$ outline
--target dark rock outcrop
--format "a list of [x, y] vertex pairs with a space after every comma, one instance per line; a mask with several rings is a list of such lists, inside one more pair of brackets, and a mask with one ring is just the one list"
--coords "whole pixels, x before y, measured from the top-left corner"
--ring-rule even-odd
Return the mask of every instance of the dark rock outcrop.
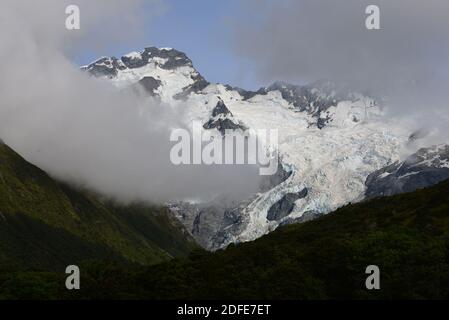
[[263, 90], [263, 89], [258, 90], [260, 91], [250, 91], [243, 89], [239, 87], [234, 87], [229, 85], [225, 85], [226, 89], [230, 91], [236, 91], [239, 93], [243, 100], [247, 100], [250, 99], [258, 94], [266, 94]]
[[185, 100], [192, 93], [199, 93], [209, 85], [210, 83], [204, 79], [204, 78], [201, 74], [197, 73], [191, 76], [191, 77], [194, 82], [190, 85], [183, 88], [182, 92], [179, 93], [174, 96], [175, 99], [180, 100]]
[[233, 117], [233, 115], [220, 98], [216, 106], [212, 111], [212, 115], [208, 122], [206, 122], [202, 127], [207, 130], [213, 129], [217, 129], [224, 137], [226, 130], [240, 130], [244, 131], [248, 128], [242, 124]]
[[155, 91], [160, 87], [161, 83], [161, 81], [152, 77], [148, 76], [141, 79], [138, 83], [140, 86], [144, 88], [147, 93], [153, 96], [154, 94], [155, 96]]
[[304, 188], [303, 190], [297, 193], [288, 193], [283, 196], [279, 201], [272, 205], [268, 211], [267, 216], [268, 221], [277, 221], [289, 215], [293, 210], [295, 205], [295, 201], [306, 197], [308, 193], [308, 189]]
[[104, 57], [81, 69], [96, 77], [102, 77], [113, 78], [117, 76], [119, 70], [123, 70], [127, 68], [121, 61], [114, 57]]
[[371, 198], [383, 196], [390, 196], [396, 194], [415, 191], [415, 190], [431, 186], [449, 178], [449, 145], [444, 145], [421, 149], [417, 152], [409, 157], [404, 162], [396, 162], [369, 175], [366, 181], [367, 190], [365, 194], [367, 198]]
[[243, 217], [241, 211], [243, 204], [234, 206], [224, 207], [219, 206], [215, 203], [202, 204], [198, 206], [186, 203], [179, 203], [171, 207], [171, 209], [177, 217], [190, 232], [199, 245], [209, 250], [215, 250], [220, 248], [234, 235], [244, 227]]
[[192, 61], [184, 53], [174, 49], [161, 49], [154, 47], [149, 47], [134, 56], [130, 55], [124, 56], [119, 59], [115, 57], [104, 57], [94, 62], [82, 69], [97, 77], [105, 76], [111, 78], [115, 77], [120, 70], [140, 68], [152, 62], [156, 58], [162, 58], [165, 62], [159, 65], [162, 69], [171, 70], [184, 66], [193, 67]]
[[192, 67], [192, 61], [187, 57], [185, 53], [179, 51], [174, 49], [161, 49], [154, 47], [149, 47], [144, 49], [144, 51], [140, 53], [140, 57], [136, 58], [136, 57], [125, 56], [121, 58], [122, 61], [126, 67], [131, 69], [135, 68], [139, 68], [144, 66], [149, 63], [155, 58], [160, 58], [166, 60], [166, 62], [160, 65], [160, 67], [167, 70], [172, 70], [184, 66], [188, 66]]

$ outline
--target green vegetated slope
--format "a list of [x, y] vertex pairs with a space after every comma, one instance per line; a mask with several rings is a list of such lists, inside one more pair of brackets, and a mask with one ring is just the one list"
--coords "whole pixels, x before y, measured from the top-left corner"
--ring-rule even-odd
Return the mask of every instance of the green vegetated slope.
[[[175, 259], [168, 262], [148, 267], [127, 267], [115, 262], [94, 262], [82, 265], [82, 289], [76, 292], [64, 290], [64, 273], [0, 273], [0, 297], [11, 298], [60, 298], [69, 299], [88, 298], [195, 299], [213, 299], [217, 298], [240, 299], [373, 299], [381, 298], [398, 299], [449, 298], [449, 180], [434, 187], [406, 194], [346, 206], [330, 214], [310, 222], [283, 227], [255, 241], [238, 245], [213, 253], [197, 250], [193, 251], [189, 258]], [[365, 270], [368, 265], [379, 265], [381, 289], [368, 291], [365, 286], [366, 277]]]
[[169, 218], [165, 209], [148, 207], [141, 205], [119, 206], [101, 200], [95, 195], [80, 191], [55, 181], [44, 172], [22, 158], [6, 145], [0, 143], [0, 268], [9, 270], [26, 269], [61, 271], [69, 264], [76, 264], [88, 259], [106, 259], [127, 264], [153, 264], [168, 260], [172, 257], [187, 255], [195, 246], [193, 241], [173, 219]]
[[[81, 291], [67, 291], [64, 286], [65, 274], [58, 272], [0, 272], [0, 298], [95, 299], [99, 298], [140, 299], [218, 299], [358, 299], [449, 298], [449, 180], [436, 186], [411, 193], [349, 205], [313, 221], [283, 227], [255, 241], [232, 246], [214, 253], [194, 249], [188, 258], [179, 258], [151, 266], [125, 266], [118, 261], [99, 259], [81, 264]], [[365, 286], [366, 277], [365, 270], [368, 265], [377, 265], [380, 269], [380, 290], [367, 290]], [[128, 225], [137, 230], [143, 229], [143, 224], [137, 219]]]
[[[352, 299], [397, 298], [449, 298], [449, 180], [431, 188], [387, 198], [381, 198], [362, 203], [349, 205], [314, 221], [283, 227], [255, 241], [231, 247], [216, 253], [195, 253], [187, 260], [179, 260], [157, 266], [135, 274], [131, 278], [138, 279], [139, 289], [145, 292], [144, 298], [183, 298], [308, 299], [347, 298]], [[368, 291], [365, 286], [366, 277], [365, 270], [368, 265], [377, 265], [381, 272], [381, 290]]]

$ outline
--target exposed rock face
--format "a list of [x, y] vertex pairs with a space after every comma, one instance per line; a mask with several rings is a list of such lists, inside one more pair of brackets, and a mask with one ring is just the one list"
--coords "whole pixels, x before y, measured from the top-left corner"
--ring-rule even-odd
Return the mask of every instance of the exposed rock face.
[[216, 106], [212, 111], [212, 117], [216, 117], [221, 115], [226, 116], [233, 116], [232, 114], [221, 99], [219, 99]]
[[303, 198], [307, 196], [308, 192], [307, 187], [298, 193], [288, 193], [283, 196], [280, 200], [270, 207], [268, 211], [267, 218], [270, 221], [277, 221], [289, 215], [293, 210], [296, 201]]
[[414, 191], [418, 189], [431, 186], [449, 178], [449, 145], [441, 145], [433, 147], [420, 149], [417, 153], [412, 155], [402, 162], [397, 162], [390, 165], [369, 175], [366, 181], [367, 190], [366, 191], [366, 197], [370, 198], [382, 196], [388, 196], [401, 193]]
[[123, 70], [127, 68], [122, 61], [114, 57], [103, 57], [91, 64], [83, 68], [87, 72], [96, 77], [106, 77], [111, 79], [117, 76], [119, 70]]
[[179, 203], [171, 207], [171, 209], [177, 217], [190, 232], [197, 242], [199, 244], [205, 248], [211, 250], [215, 250], [221, 248], [223, 244], [228, 243], [229, 238], [244, 227], [243, 217], [241, 211], [244, 205], [232, 207], [220, 207], [213, 204], [204, 204], [200, 206], [184, 203]]
[[233, 114], [229, 110], [220, 98], [216, 106], [212, 111], [212, 115], [208, 122], [203, 125], [204, 129], [210, 130], [211, 129], [216, 129], [224, 136], [227, 130], [240, 130], [244, 131], [248, 128], [234, 118]]
[[172, 70], [179, 67], [186, 66], [192, 67], [192, 61], [182, 52], [172, 49], [161, 49], [153, 47], [150, 47], [145, 49], [141, 52], [137, 52], [126, 55], [118, 59], [115, 57], [104, 57], [94, 62], [83, 68], [84, 70], [97, 77], [104, 76], [110, 78], [117, 76], [118, 72], [128, 69], [134, 69], [141, 68], [152, 62], [157, 61], [162, 69], [168, 70]]
[[124, 56], [119, 59], [115, 57], [104, 57], [92, 63], [85, 67], [85, 70], [96, 76], [103, 75], [109, 75], [113, 71], [140, 68], [156, 60], [161, 61], [160, 67], [167, 70], [172, 70], [179, 67], [186, 66], [193, 67], [192, 62], [184, 53], [174, 49], [164, 48], [160, 49], [155, 47], [149, 47], [140, 52], [135, 52]]
[[136, 68], [140, 68], [144, 66], [150, 62], [155, 59], [159, 59], [163, 61], [161, 64], [161, 68], [168, 70], [172, 70], [182, 66], [188, 66], [192, 67], [192, 62], [186, 55], [186, 54], [177, 50], [169, 48], [164, 48], [160, 49], [155, 47], [149, 47], [145, 48], [143, 52], [133, 54], [121, 57], [121, 60], [126, 67], [132, 69]]
[[239, 87], [235, 87], [230, 85], [225, 85], [225, 88], [230, 91], [237, 91], [243, 99], [243, 100], [247, 100], [259, 94], [261, 94], [265, 95], [266, 93], [263, 88], [262, 88], [257, 91], [250, 91], [243, 89]]
[[148, 76], [143, 78], [137, 83], [142, 86], [149, 95], [153, 96], [156, 94], [156, 90], [160, 87], [161, 83], [161, 81], [152, 77]]
[[201, 74], [197, 73], [191, 76], [191, 78], [194, 82], [190, 85], [183, 88], [182, 92], [175, 95], [174, 94], [174, 99], [181, 100], [185, 100], [192, 93], [199, 93], [209, 85], [210, 83], [204, 79], [204, 78]]

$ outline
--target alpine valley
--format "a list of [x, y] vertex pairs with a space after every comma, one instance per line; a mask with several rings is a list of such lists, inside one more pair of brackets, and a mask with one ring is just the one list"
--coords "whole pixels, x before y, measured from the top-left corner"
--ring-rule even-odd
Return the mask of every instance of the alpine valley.
[[247, 129], [277, 129], [279, 133], [278, 153], [279, 161], [277, 173], [262, 178], [257, 192], [247, 199], [239, 202], [222, 200], [218, 207], [215, 199], [200, 202], [177, 201], [161, 206], [150, 206], [144, 203], [119, 204], [100, 194], [59, 181], [27, 161], [4, 143], [0, 143], [0, 270], [35, 270], [60, 271], [70, 264], [80, 264], [90, 260], [109, 260], [128, 265], [152, 265], [162, 263], [177, 257], [186, 257], [199, 246], [211, 252], [236, 244], [253, 241], [285, 225], [300, 224], [313, 220], [354, 202], [413, 191], [431, 186], [449, 178], [449, 145], [423, 146], [419, 142], [426, 136], [421, 132], [413, 132], [385, 118], [385, 100], [352, 91], [342, 85], [324, 81], [302, 86], [278, 82], [257, 91], [249, 91], [227, 85], [209, 83], [194, 67], [192, 62], [185, 54], [174, 49], [149, 47], [140, 52], [133, 52], [120, 58], [104, 57], [82, 68], [80, 72], [86, 72], [97, 80], [110, 82], [120, 90], [131, 90], [183, 112], [186, 128], [194, 121], [200, 121], [204, 129], [220, 138], [230, 129], [240, 133]]

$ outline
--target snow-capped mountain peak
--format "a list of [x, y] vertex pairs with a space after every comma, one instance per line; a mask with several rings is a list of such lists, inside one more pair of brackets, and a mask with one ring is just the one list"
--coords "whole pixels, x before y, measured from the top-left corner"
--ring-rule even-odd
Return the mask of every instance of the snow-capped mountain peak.
[[[96, 61], [81, 68], [93, 76], [110, 80], [118, 87], [125, 87], [137, 83], [143, 79], [154, 79], [151, 92], [159, 96], [166, 101], [174, 99], [182, 99], [191, 92], [195, 92], [201, 90], [208, 84], [198, 71], [194, 68], [192, 62], [185, 53], [179, 51], [171, 48], [165, 48], [147, 47], [143, 51], [137, 52], [133, 52], [126, 54], [119, 59], [115, 57], [103, 57]], [[155, 89], [154, 87], [157, 81], [159, 84]]]

